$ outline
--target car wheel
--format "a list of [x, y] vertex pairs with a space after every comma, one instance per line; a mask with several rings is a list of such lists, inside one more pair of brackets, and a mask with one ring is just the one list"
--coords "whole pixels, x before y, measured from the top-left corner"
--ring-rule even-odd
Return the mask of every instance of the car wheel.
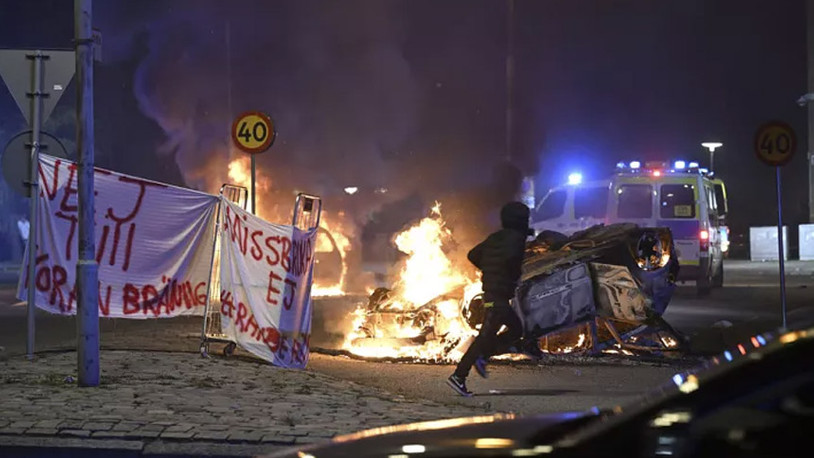
[[712, 279], [712, 286], [718, 288], [719, 288], [723, 287], [724, 281], [724, 267], [722, 262]]
[[696, 287], [698, 297], [709, 295], [711, 291], [711, 279], [709, 274], [703, 274], [703, 277], [699, 277], [696, 282]]

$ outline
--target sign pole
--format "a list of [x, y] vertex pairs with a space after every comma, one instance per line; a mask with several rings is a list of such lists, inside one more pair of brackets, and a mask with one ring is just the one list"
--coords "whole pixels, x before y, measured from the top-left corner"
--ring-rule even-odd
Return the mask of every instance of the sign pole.
[[76, 267], [77, 301], [77, 361], [79, 386], [91, 387], [98, 386], [100, 381], [99, 348], [98, 265], [95, 258], [94, 219], [94, 144], [93, 67], [92, 0], [75, 0], [74, 7], [75, 19], [75, 57], [77, 81], [76, 132], [78, 156], [78, 224], [79, 228], [78, 247], [79, 256]]
[[251, 208], [252, 214], [256, 214], [256, 200], [255, 189], [256, 167], [256, 160], [255, 155], [252, 154], [250, 159], [251, 161]]
[[231, 130], [231, 137], [234, 144], [237, 148], [251, 155], [250, 162], [251, 171], [250, 178], [251, 213], [256, 215], [256, 160], [255, 155], [266, 151], [273, 143], [276, 137], [276, 133], [273, 122], [269, 116], [261, 112], [255, 111], [249, 111], [241, 114], [234, 119]]
[[29, 185], [30, 213], [28, 244], [27, 295], [27, 339], [26, 346], [28, 359], [32, 360], [34, 356], [35, 332], [35, 272], [38, 225], [37, 211], [39, 190], [38, 189], [38, 159], [39, 155], [42, 111], [42, 98], [44, 97], [42, 80], [43, 74], [43, 60], [47, 58], [39, 49], [35, 54], [26, 56], [34, 61], [34, 72], [32, 92], [30, 94], [33, 106], [32, 113], [32, 134]]
[[796, 136], [793, 129], [786, 123], [778, 121], [771, 121], [759, 127], [755, 136], [754, 145], [757, 158], [766, 164], [775, 168], [776, 176], [777, 209], [778, 215], [778, 248], [781, 307], [781, 321], [783, 330], [787, 327], [786, 304], [785, 271], [785, 258], [782, 210], [782, 189], [780, 168], [791, 161], [796, 149]]
[[784, 251], [784, 245], [782, 213], [781, 184], [781, 179], [780, 166], [775, 167], [776, 171], [777, 202], [778, 210], [778, 242], [779, 264], [779, 270], [781, 294], [781, 306], [782, 328], [786, 329], [787, 324], [786, 317], [786, 290], [785, 286]]

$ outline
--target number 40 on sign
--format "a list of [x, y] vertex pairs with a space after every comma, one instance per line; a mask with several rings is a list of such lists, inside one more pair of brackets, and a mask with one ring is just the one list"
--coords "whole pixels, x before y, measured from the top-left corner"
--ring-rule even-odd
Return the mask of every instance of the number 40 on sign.
[[763, 162], [771, 166], [781, 166], [786, 164], [793, 158], [796, 147], [796, 137], [792, 128], [786, 123], [774, 121], [764, 124], [758, 130], [755, 137], [755, 151], [758, 158]]
[[276, 136], [276, 132], [274, 128], [274, 124], [270, 117], [263, 113], [254, 111], [242, 113], [234, 120], [231, 131], [232, 138], [235, 145], [244, 152], [251, 154], [255, 154], [260, 153], [268, 149], [272, 144]]

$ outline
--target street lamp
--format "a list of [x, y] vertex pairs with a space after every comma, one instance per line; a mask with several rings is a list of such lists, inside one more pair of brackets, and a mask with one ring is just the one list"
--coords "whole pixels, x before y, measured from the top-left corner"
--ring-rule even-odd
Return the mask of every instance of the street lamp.
[[708, 149], [710, 153], [710, 172], [714, 172], [714, 153], [715, 149], [722, 147], [724, 143], [718, 142], [705, 142], [701, 145]]

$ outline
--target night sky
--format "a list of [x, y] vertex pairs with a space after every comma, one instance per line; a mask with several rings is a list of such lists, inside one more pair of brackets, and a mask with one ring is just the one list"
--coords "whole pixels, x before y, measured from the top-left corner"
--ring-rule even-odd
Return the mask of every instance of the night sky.
[[[291, 189], [315, 191], [340, 206], [342, 187], [352, 184], [364, 189], [386, 186], [391, 190], [386, 199], [354, 210], [361, 221], [383, 203], [394, 207], [388, 213], [408, 218], [436, 198], [447, 199], [460, 218], [461, 209], [493, 210], [513, 186], [501, 165], [505, 141], [505, 106], [506, 2], [493, 0], [311, 1], [95, 1], [94, 23], [102, 32], [104, 61], [96, 67], [97, 158], [99, 165], [134, 174], [208, 190], [225, 179], [225, 165], [234, 154], [226, 141], [231, 118], [240, 111], [259, 109], [272, 114], [279, 128], [277, 143], [258, 162], [272, 181], [272, 195], [290, 207]], [[716, 172], [728, 182], [731, 224], [737, 227], [775, 223], [773, 170], [755, 160], [752, 144], [755, 128], [771, 118], [789, 122], [797, 131], [799, 145], [795, 161], [783, 170], [788, 223], [800, 223], [807, 219], [806, 112], [794, 103], [806, 91], [805, 6], [803, 0], [629, 0], [516, 0], [515, 164], [524, 174], [536, 176], [538, 196], [577, 169], [590, 178], [605, 177], [619, 160], [708, 160], [701, 141], [722, 140], [724, 148], [716, 152]], [[71, 0], [0, 0], [0, 47], [70, 47], [73, 32]], [[23, 120], [8, 92], [0, 88], [0, 145], [23, 128]], [[73, 85], [46, 125], [46, 129], [69, 140], [73, 135]], [[0, 197], [6, 213], [24, 211], [22, 199], [14, 199], [3, 182]]]

